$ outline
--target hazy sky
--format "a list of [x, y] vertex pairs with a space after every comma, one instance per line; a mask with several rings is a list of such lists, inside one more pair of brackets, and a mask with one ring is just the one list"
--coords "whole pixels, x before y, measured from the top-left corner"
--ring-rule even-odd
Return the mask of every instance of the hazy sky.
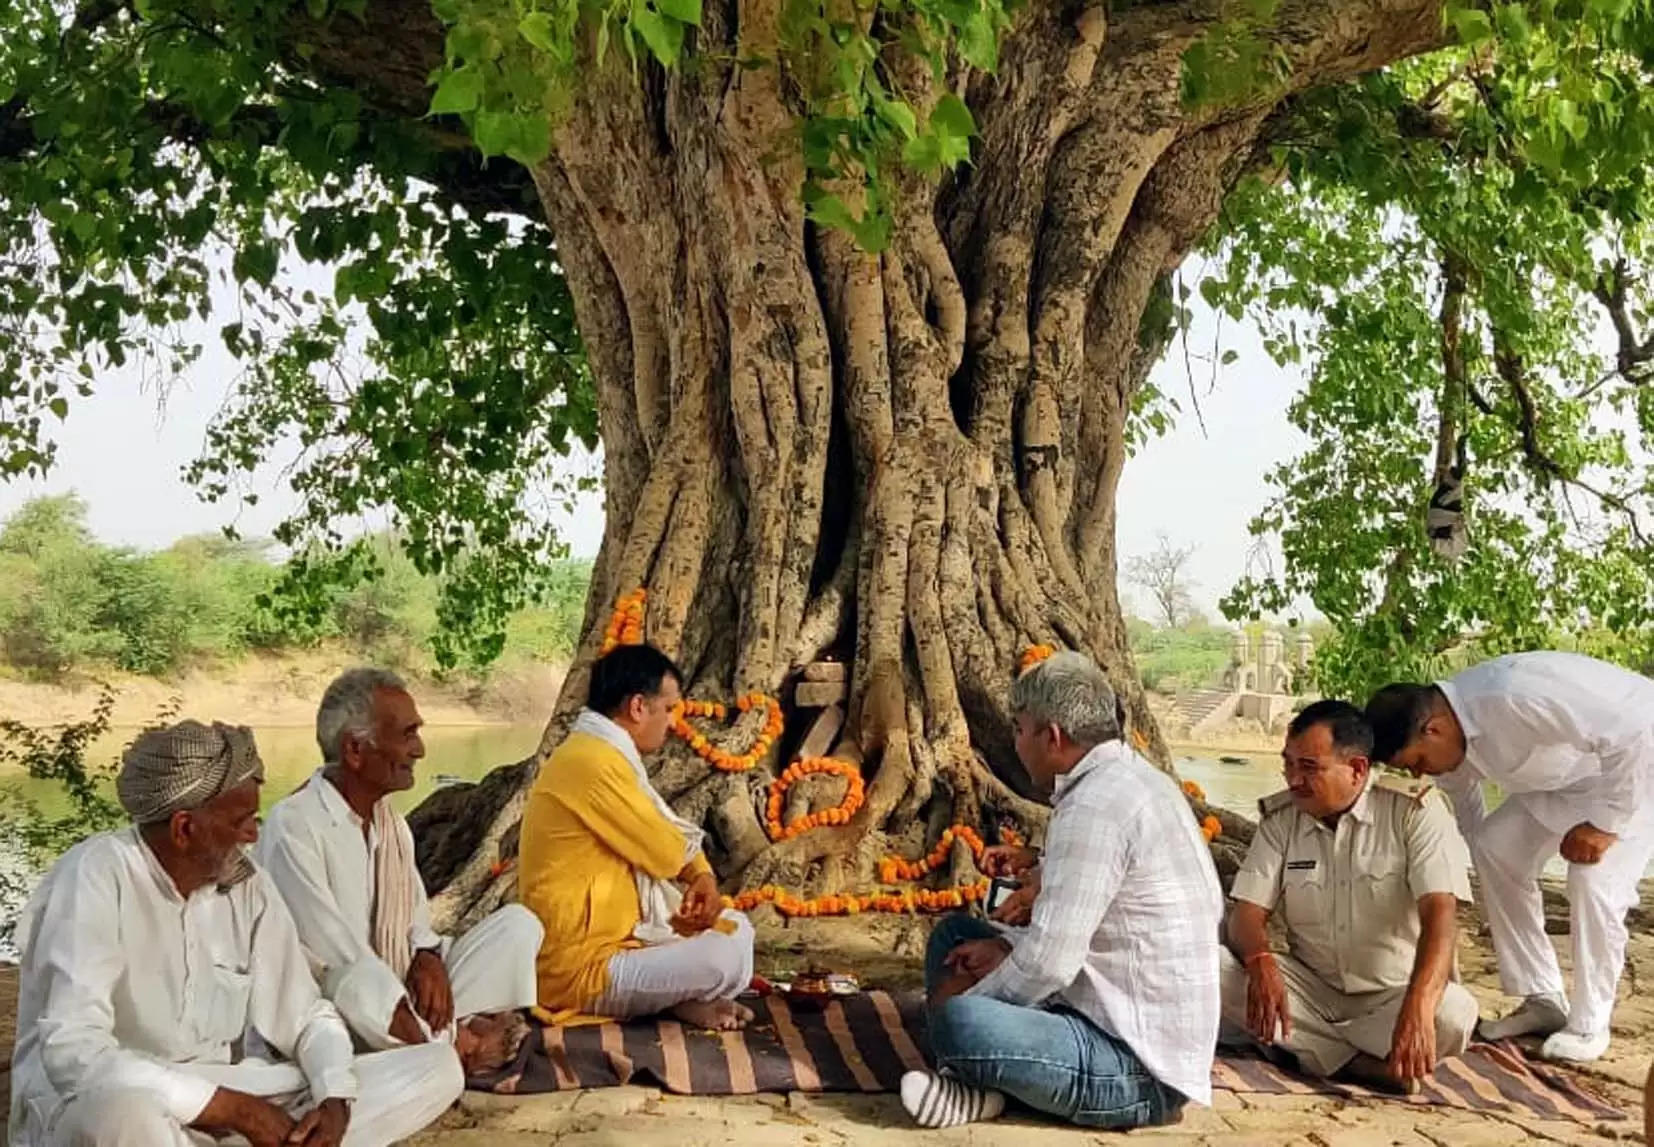
[[[1214, 389], [1210, 363], [1194, 360], [1195, 387], [1207, 430], [1204, 434], [1191, 408], [1189, 373], [1179, 344], [1157, 370], [1157, 382], [1185, 406], [1176, 431], [1148, 445], [1126, 465], [1120, 493], [1119, 546], [1122, 559], [1152, 549], [1160, 532], [1175, 544], [1196, 546], [1191, 565], [1197, 601], [1210, 612], [1243, 570], [1251, 544], [1245, 525], [1266, 502], [1265, 473], [1300, 448], [1300, 436], [1285, 423], [1284, 411], [1301, 379], [1271, 363], [1251, 329], [1229, 322], [1222, 327], [1223, 347], [1236, 350], [1239, 359], [1220, 370]], [[257, 506], [203, 504], [182, 477], [181, 468], [198, 454], [207, 426], [233, 383], [235, 364], [212, 336], [199, 363], [163, 397], [137, 367], [105, 375], [92, 399], [73, 403], [67, 423], [58, 429], [58, 465], [45, 480], [0, 482], [0, 518], [34, 495], [75, 490], [88, 502], [91, 528], [107, 542], [147, 549], [163, 547], [182, 534], [213, 531], [232, 521], [248, 537], [268, 532], [292, 501], [275, 474], [260, 475]], [[593, 555], [601, 537], [601, 506], [595, 495], [563, 526], [575, 554]], [[1212, 344], [1211, 316], [1198, 305], [1190, 346], [1208, 354]]]

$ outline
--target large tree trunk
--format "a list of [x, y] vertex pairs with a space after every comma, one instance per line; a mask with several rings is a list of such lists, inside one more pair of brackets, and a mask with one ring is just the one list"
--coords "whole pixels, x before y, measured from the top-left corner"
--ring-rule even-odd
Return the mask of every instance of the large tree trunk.
[[[707, 4], [697, 67], [635, 79], [623, 66], [596, 73], [556, 132], [554, 157], [533, 173], [574, 297], [599, 394], [608, 516], [580, 649], [543, 740], [549, 750], [584, 695], [588, 668], [616, 599], [640, 586], [648, 590], [646, 637], [685, 667], [687, 696], [727, 702], [752, 690], [788, 699], [803, 666], [826, 656], [849, 664], [849, 717], [833, 754], [862, 763], [868, 800], [852, 821], [774, 844], [763, 830], [765, 787], [796, 750], [806, 722], [788, 703], [787, 733], [750, 773], [719, 773], [674, 740], [655, 768], [656, 785], [684, 814], [708, 826], [714, 861], [730, 889], [771, 881], [813, 892], [872, 884], [880, 854], [919, 854], [948, 823], [1038, 822], [1011, 746], [1005, 698], [1025, 647], [1043, 642], [1095, 655], [1127, 701], [1132, 732], [1166, 757], [1131, 663], [1116, 586], [1115, 501], [1130, 406], [1167, 333], [1143, 320], [1152, 296], [1216, 216], [1225, 191], [1251, 165], [1266, 119], [1296, 92], [1416, 52], [1441, 37], [1438, 5], [1417, 0], [1282, 1], [1267, 34], [1284, 51], [1285, 82], [1244, 106], [1188, 110], [1178, 98], [1182, 53], [1208, 26], [1204, 5], [1133, 5], [1109, 20], [1103, 8], [1036, 2], [1008, 36], [999, 75], [959, 77], [982, 132], [970, 166], [941, 184], [908, 177], [899, 188], [893, 244], [877, 256], [805, 221], [785, 80], [773, 67], [744, 71], [719, 60], [776, 56], [773, 0]], [[511, 894], [514, 830], [533, 765], [526, 762], [469, 801], [452, 794], [414, 818], [423, 835], [443, 831], [442, 863], [426, 857], [442, 917], [463, 923]], [[791, 813], [838, 803], [842, 780], [798, 785]], [[711, 735], [739, 752], [760, 718]], [[925, 92], [930, 79], [912, 68], [903, 90]]]

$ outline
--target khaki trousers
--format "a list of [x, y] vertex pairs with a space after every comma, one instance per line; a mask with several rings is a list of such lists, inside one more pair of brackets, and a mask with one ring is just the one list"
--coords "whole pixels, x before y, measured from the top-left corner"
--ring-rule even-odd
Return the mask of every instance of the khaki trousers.
[[[1406, 990], [1402, 987], [1351, 995], [1334, 988], [1297, 960], [1281, 954], [1275, 957], [1287, 989], [1291, 1034], [1272, 1045], [1295, 1055], [1305, 1073], [1329, 1077], [1345, 1066], [1359, 1052], [1384, 1060], [1389, 1055], [1394, 1030]], [[1438, 1060], [1461, 1054], [1469, 1043], [1480, 1013], [1476, 1001], [1461, 984], [1449, 982], [1436, 1012], [1436, 1049]], [[1221, 950], [1222, 1024], [1219, 1043], [1240, 1044], [1255, 1043], [1247, 1028], [1248, 975], [1242, 964], [1226, 948]]]

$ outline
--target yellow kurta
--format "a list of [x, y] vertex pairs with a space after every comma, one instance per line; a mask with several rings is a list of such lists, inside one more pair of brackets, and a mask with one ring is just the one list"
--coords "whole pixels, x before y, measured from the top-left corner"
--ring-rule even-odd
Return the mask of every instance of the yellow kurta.
[[[608, 985], [607, 962], [617, 951], [637, 946], [631, 935], [642, 917], [634, 872], [641, 871], [662, 880], [676, 877], [684, 869], [685, 836], [659, 813], [623, 755], [599, 737], [575, 732], [545, 759], [528, 797], [520, 830], [519, 900], [542, 920], [546, 933], [537, 960], [539, 1005], [563, 1022], [594, 1003]], [[703, 855], [697, 854], [690, 867], [694, 872], [711, 871]]]

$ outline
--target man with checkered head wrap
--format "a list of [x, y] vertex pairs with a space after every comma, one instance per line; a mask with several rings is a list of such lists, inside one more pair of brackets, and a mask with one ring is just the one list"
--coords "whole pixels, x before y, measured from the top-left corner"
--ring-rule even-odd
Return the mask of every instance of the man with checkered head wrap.
[[[134, 824], [146, 829], [169, 824], [175, 815], [189, 816], [222, 795], [250, 783], [263, 784], [263, 767], [251, 729], [244, 726], [231, 726], [215, 722], [209, 727], [189, 719], [170, 727], [147, 731], [138, 737], [124, 755], [116, 786], [118, 799]], [[254, 869], [239, 846], [229, 848], [221, 857], [210, 847], [198, 858], [208, 862], [221, 861], [212, 874], [215, 883], [227, 888], [250, 877]]]
[[124, 756], [116, 792], [134, 825], [78, 843], [56, 863], [32, 896], [18, 924], [21, 976], [9, 1136], [14, 1147], [202, 1147], [232, 1134], [254, 1144], [298, 1143], [313, 1147], [377, 1147], [414, 1134], [450, 1105], [463, 1085], [452, 1051], [416, 1046], [357, 1058], [339, 1014], [318, 994], [286, 906], [243, 850], [257, 840], [262, 767], [250, 729], [187, 721], [140, 735]]

